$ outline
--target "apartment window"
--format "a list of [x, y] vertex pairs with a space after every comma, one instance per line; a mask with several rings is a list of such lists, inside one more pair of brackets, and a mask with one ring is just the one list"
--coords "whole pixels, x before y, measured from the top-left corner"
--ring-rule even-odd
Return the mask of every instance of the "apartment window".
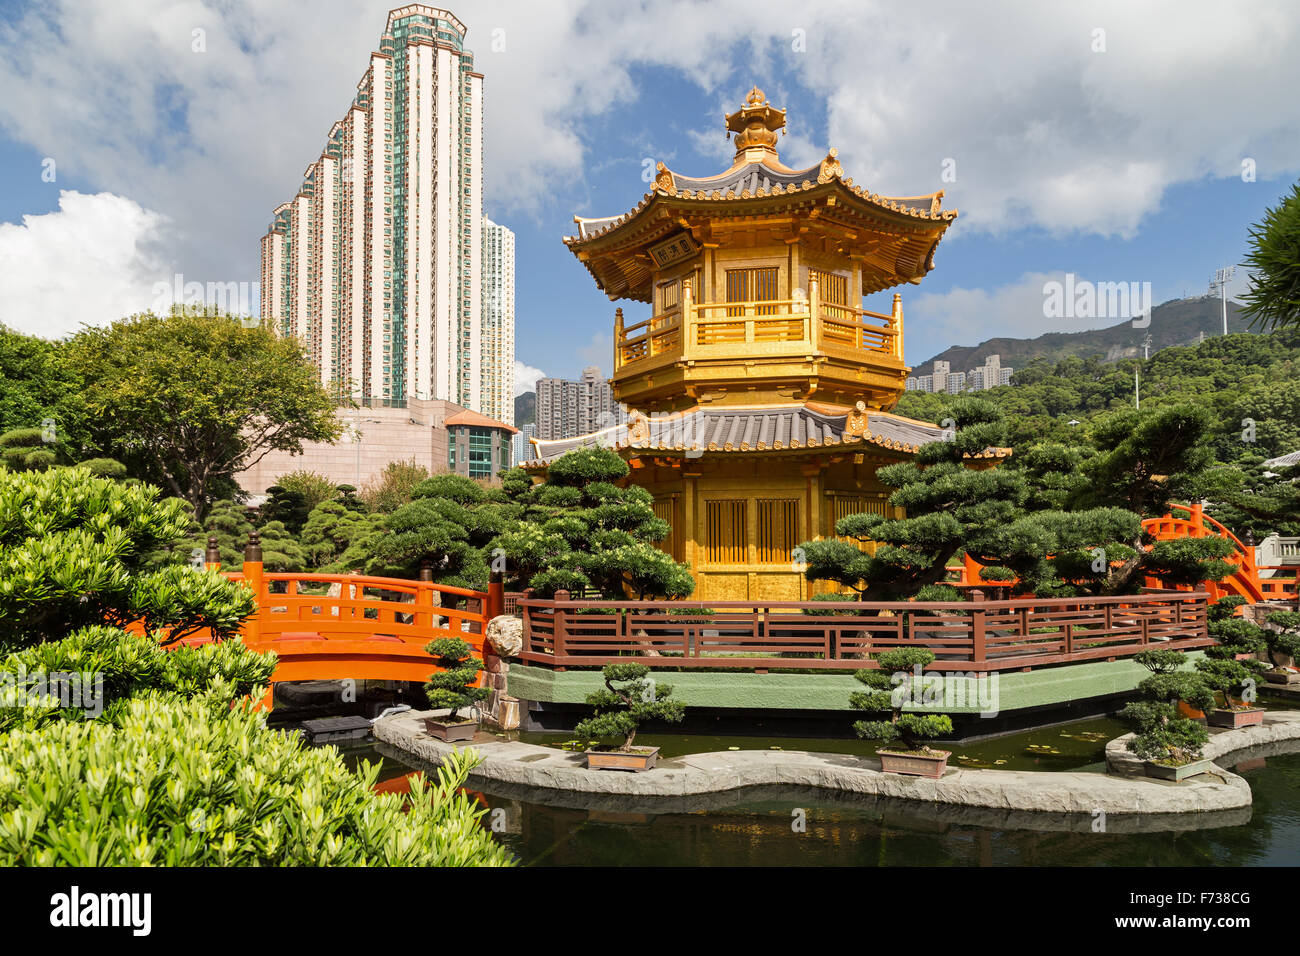
[[706, 502], [706, 562], [713, 564], [743, 564], [747, 562], [747, 502], [734, 500]]
[[[763, 268], [737, 269], [726, 271], [726, 302], [735, 303], [772, 301], [778, 299], [778, 267], [765, 267]], [[756, 309], [756, 314], [775, 314], [776, 306], [761, 306]], [[739, 316], [744, 314], [744, 309], [738, 306], [728, 309], [728, 316]]]

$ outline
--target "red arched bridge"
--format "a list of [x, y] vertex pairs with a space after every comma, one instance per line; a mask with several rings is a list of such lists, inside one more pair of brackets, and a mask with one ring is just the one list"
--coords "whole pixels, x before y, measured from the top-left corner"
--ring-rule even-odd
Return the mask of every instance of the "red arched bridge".
[[[468, 642], [481, 659], [486, 623], [505, 609], [502, 583], [494, 580], [486, 592], [417, 580], [358, 575], [264, 571], [259, 546], [250, 541], [241, 572], [225, 572], [228, 578], [246, 583], [256, 598], [256, 611], [241, 627], [240, 638], [252, 651], [276, 653], [278, 661], [271, 683], [325, 679], [371, 679], [423, 682], [437, 669], [424, 646], [440, 637], [458, 637]], [[221, 570], [214, 547], [209, 546], [207, 569]], [[210, 637], [189, 638], [186, 643], [204, 643]]]
[[[1257, 563], [1255, 548], [1243, 542], [1225, 526], [1205, 513], [1201, 504], [1171, 506], [1170, 512], [1162, 517], [1145, 519], [1142, 525], [1155, 541], [1189, 538], [1220, 537], [1230, 542], [1234, 550], [1225, 560], [1235, 568], [1231, 574], [1219, 582], [1203, 582], [1197, 589], [1208, 592], [1211, 601], [1227, 596], [1238, 595], [1253, 603], [1282, 600], [1294, 602], [1300, 594], [1296, 566], [1262, 566]], [[991, 582], [980, 580], [981, 565], [966, 556], [962, 566], [951, 568], [957, 578], [952, 583], [962, 587], [987, 587]], [[1146, 578], [1146, 586], [1156, 588], [1162, 583], [1157, 578]]]

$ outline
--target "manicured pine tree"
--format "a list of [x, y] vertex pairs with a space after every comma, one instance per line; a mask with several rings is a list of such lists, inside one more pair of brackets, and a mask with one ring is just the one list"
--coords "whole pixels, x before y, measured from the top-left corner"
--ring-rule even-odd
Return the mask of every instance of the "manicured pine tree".
[[657, 683], [649, 676], [650, 670], [646, 665], [610, 663], [602, 669], [604, 687], [587, 696], [586, 703], [595, 709], [592, 716], [576, 724], [575, 731], [582, 739], [623, 738], [619, 751], [630, 752], [641, 723], [651, 720], [677, 724], [685, 717], [685, 703], [671, 698], [672, 686]]
[[491, 692], [486, 688], [472, 686], [483, 666], [473, 655], [473, 648], [462, 639], [449, 637], [431, 641], [425, 648], [440, 669], [432, 674], [425, 685], [426, 696], [434, 709], [448, 708], [451, 712], [447, 719], [448, 724], [460, 722], [459, 711], [487, 698]]

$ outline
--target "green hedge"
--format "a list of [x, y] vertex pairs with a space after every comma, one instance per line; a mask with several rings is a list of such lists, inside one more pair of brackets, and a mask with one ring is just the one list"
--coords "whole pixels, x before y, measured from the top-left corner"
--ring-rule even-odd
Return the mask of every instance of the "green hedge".
[[378, 764], [350, 773], [335, 748], [310, 749], [295, 737], [266, 728], [263, 716], [245, 704], [218, 715], [208, 700], [177, 701], [152, 693], [126, 703], [118, 726], [105, 721], [56, 722], [37, 730], [16, 730], [5, 736], [0, 747], [0, 866], [208, 865], [415, 866], [509, 865], [511, 859], [480, 824], [483, 811], [460, 789], [478, 757], [471, 751], [458, 752], [429, 782], [414, 777], [409, 795], [373, 793]]

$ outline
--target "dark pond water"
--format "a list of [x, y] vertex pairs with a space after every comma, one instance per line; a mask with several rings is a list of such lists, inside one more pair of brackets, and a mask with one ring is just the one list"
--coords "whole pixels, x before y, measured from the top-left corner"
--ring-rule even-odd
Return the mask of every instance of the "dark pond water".
[[[676, 805], [637, 806], [615, 798], [493, 788], [480, 793], [492, 813], [484, 820], [525, 866], [633, 865], [638, 866], [877, 866], [1032, 865], [1111, 866], [1300, 865], [1300, 753], [1267, 755], [1260, 751], [1242, 755], [1235, 769], [1251, 783], [1255, 803], [1249, 810], [1175, 818], [1110, 817], [1101, 832], [1089, 816], [1049, 816], [935, 806], [786, 788], [759, 788], [686, 800]], [[953, 751], [961, 766], [990, 766], [1008, 769], [1100, 769], [1105, 741], [1123, 731], [1111, 720], [1090, 720], [957, 746]], [[659, 744], [679, 754], [729, 748], [765, 749], [769, 746], [851, 752], [858, 742], [664, 737]], [[381, 779], [395, 783], [413, 768], [392, 749], [380, 743], [341, 748], [349, 761], [381, 760]]]

